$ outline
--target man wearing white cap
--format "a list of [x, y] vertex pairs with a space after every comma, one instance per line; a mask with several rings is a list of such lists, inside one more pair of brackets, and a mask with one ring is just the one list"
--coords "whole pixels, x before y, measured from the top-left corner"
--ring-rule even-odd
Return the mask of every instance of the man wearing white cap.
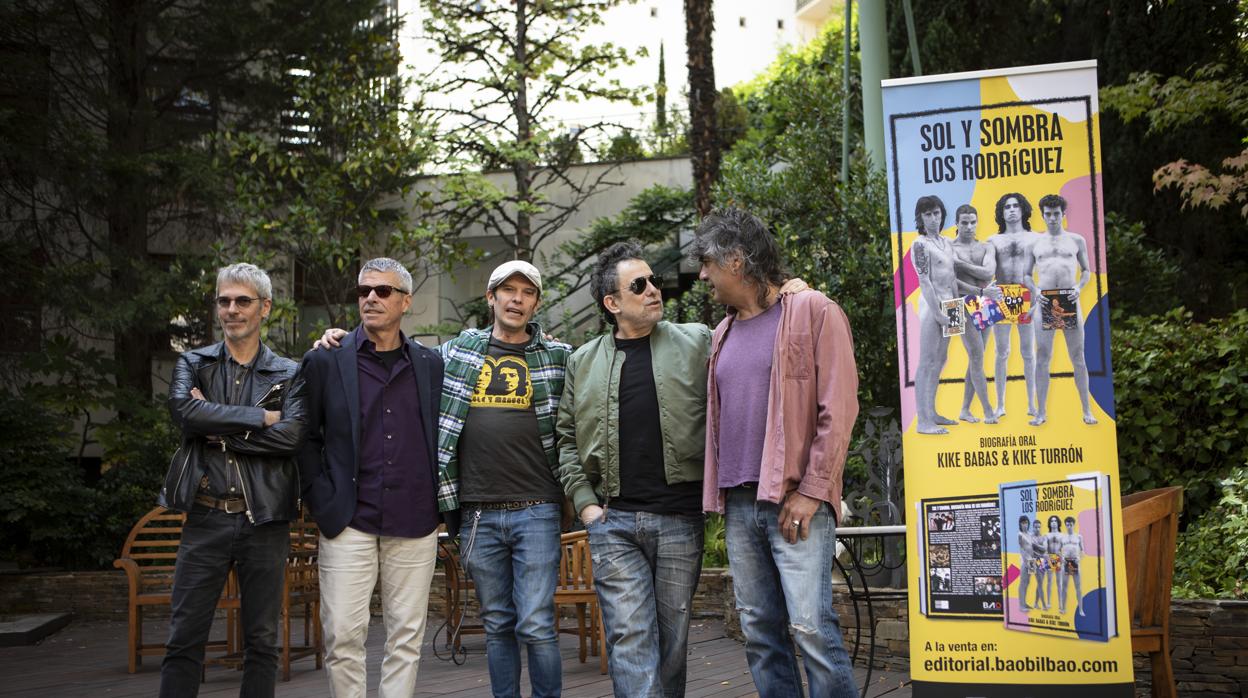
[[[485, 296], [494, 321], [488, 329], [468, 329], [440, 347], [445, 366], [438, 430], [439, 504], [442, 510], [462, 509], [463, 521], [461, 560], [475, 585], [486, 633], [488, 663], [494, 697], [520, 697], [520, 646], [526, 647], [532, 697], [560, 696], [562, 687], [561, 662], [555, 625], [554, 595], [561, 553], [560, 536], [562, 489], [554, 474], [559, 462], [554, 428], [570, 345], [546, 339], [533, 317], [541, 301], [542, 279], [539, 270], [527, 261], [513, 260], [498, 266], [490, 275]], [[330, 329], [323, 335], [324, 344], [335, 345], [341, 331]]]
[[539, 270], [526, 261], [512, 260], [497, 267], [490, 276], [485, 295], [495, 321], [489, 329], [469, 329], [440, 347], [446, 366], [439, 428], [439, 500], [450, 507], [463, 506], [462, 561], [475, 585], [486, 633], [488, 663], [494, 697], [520, 697], [520, 646], [526, 647], [532, 697], [561, 695], [561, 662], [555, 625], [554, 595], [560, 558], [560, 519], [563, 491], [554, 474], [558, 464], [554, 424], [571, 346], [547, 339], [533, 317], [541, 301], [542, 281]]

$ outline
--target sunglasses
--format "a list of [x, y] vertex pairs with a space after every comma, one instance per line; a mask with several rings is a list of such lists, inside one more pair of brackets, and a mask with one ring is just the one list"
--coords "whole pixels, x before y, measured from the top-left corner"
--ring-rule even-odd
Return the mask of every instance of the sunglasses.
[[[643, 276], [635, 278], [625, 287], [634, 295], [642, 295], [645, 291], [648, 284], [653, 285], [657, 290], [661, 290], [659, 283], [660, 280], [658, 276], [653, 274], [648, 276]], [[617, 289], [613, 293], [617, 293], [622, 289]]]
[[236, 296], [238, 297], [220, 296], [214, 299], [218, 307], [223, 310], [228, 310], [232, 304], [237, 306], [241, 311], [249, 308], [253, 302], [263, 300], [258, 297]]
[[407, 294], [408, 292], [400, 288], [389, 285], [378, 285], [374, 286], [362, 285], [358, 285], [355, 290], [358, 298], [366, 298], [372, 293], [376, 293], [377, 297], [381, 299], [388, 299], [394, 291], [403, 294]]

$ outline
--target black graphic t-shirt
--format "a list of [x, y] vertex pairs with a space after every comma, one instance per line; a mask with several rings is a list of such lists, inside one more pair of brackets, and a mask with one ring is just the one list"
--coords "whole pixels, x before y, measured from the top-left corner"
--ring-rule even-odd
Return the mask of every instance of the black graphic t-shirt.
[[620, 494], [609, 505], [624, 511], [641, 511], [660, 514], [697, 514], [701, 512], [702, 482], [668, 484], [664, 468], [661, 427], [657, 391], [653, 376], [650, 337], [633, 339], [615, 339], [616, 347], [626, 354], [621, 373], [619, 393], [619, 430]]
[[458, 445], [460, 477], [460, 499], [464, 502], [499, 502], [543, 499], [553, 502], [561, 501], [562, 492], [549, 467], [541, 442], [533, 399], [532, 383], [524, 353], [524, 344], [508, 344], [491, 337], [487, 355], [481, 369]]

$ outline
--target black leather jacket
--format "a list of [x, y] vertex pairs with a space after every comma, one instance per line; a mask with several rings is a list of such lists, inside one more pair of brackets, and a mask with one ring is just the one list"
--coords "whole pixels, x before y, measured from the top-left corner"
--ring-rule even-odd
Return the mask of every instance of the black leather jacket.
[[[182, 434], [182, 445], [174, 455], [157, 503], [178, 511], [190, 511], [204, 470], [203, 455], [205, 448], [221, 448], [233, 454], [247, 507], [246, 514], [253, 525], [297, 519], [300, 502], [299, 472], [293, 458], [304, 437], [306, 425], [303, 380], [297, 375], [298, 363], [276, 355], [262, 343], [255, 364], [249, 405], [224, 405], [222, 372], [227, 349], [222, 342], [180, 354], [175, 366], [169, 393], [169, 409]], [[282, 420], [265, 428], [264, 409], [281, 411]], [[192, 398], [191, 389], [198, 387], [205, 399]], [[220, 442], [208, 442], [209, 435], [222, 437]]]

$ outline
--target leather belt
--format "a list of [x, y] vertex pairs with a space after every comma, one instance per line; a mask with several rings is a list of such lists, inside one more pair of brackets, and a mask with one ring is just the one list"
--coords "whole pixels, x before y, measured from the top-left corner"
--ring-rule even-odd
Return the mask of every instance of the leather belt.
[[197, 494], [194, 499], [194, 503], [226, 512], [232, 514], [242, 513], [246, 511], [246, 503], [244, 499], [240, 498], [219, 499], [207, 495]]
[[523, 501], [493, 502], [473, 503], [466, 505], [465, 508], [471, 510], [475, 509], [486, 510], [519, 510], [542, 504], [553, 504], [554, 502], [547, 500], [525, 500]]

